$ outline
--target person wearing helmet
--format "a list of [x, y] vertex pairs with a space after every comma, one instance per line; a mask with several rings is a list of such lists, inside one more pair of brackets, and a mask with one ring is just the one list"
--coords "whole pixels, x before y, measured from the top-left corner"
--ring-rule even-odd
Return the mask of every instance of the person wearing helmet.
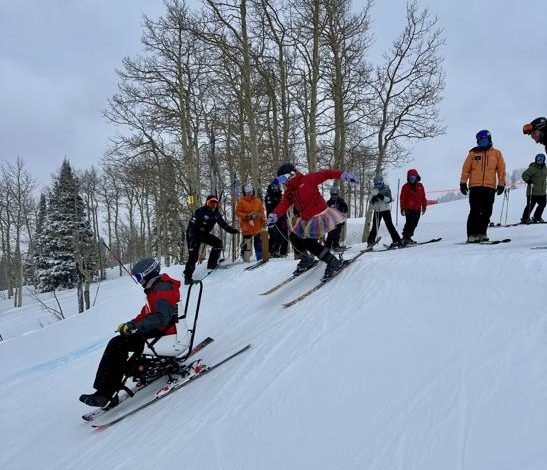
[[412, 237], [417, 226], [421, 215], [425, 214], [427, 205], [427, 200], [425, 194], [425, 190], [421, 182], [421, 178], [416, 169], [409, 169], [407, 173], [407, 182], [402, 186], [400, 196], [401, 215], [406, 218], [402, 233], [403, 237], [401, 245], [406, 246], [416, 244]]
[[322, 246], [319, 242], [319, 238], [334, 228], [345, 220], [345, 215], [333, 208], [328, 207], [318, 189], [318, 185], [330, 179], [338, 179], [349, 182], [358, 182], [360, 178], [352, 172], [332, 169], [328, 169], [306, 174], [299, 172], [294, 165], [287, 163], [280, 166], [277, 172], [277, 183], [285, 185], [286, 189], [280, 202], [274, 210], [268, 217], [268, 225], [273, 225], [292, 207], [298, 210], [299, 217], [291, 229], [290, 240], [296, 252], [301, 255], [296, 272], [303, 272], [312, 267], [315, 263], [314, 255], [327, 264], [323, 278], [330, 277], [343, 266], [343, 261], [334, 256], [327, 247]]
[[370, 194], [371, 196], [370, 201], [373, 211], [373, 223], [367, 241], [367, 248], [372, 249], [376, 242], [377, 234], [382, 218], [391, 237], [392, 241], [390, 248], [398, 248], [401, 244], [401, 238], [393, 224], [391, 216], [391, 203], [393, 199], [389, 185], [385, 184], [382, 176], [376, 176], [373, 181], [374, 186]]
[[545, 150], [547, 154], [547, 118], [543, 117], [539, 117], [528, 123], [523, 126], [523, 133], [526, 135], [530, 135], [535, 142], [545, 146]]
[[[547, 170], [545, 162], [546, 158], [545, 154], [537, 154], [535, 159], [523, 173], [522, 176], [523, 181], [527, 183], [527, 187], [526, 196], [527, 200], [521, 220], [522, 224], [537, 223], [545, 223], [541, 216], [546, 205], [546, 190]], [[530, 219], [530, 215], [537, 203], [537, 205], [532, 219]]]
[[242, 191], [242, 195], [238, 201], [235, 208], [236, 214], [240, 221], [240, 229], [242, 236], [241, 252], [244, 262], [248, 263], [251, 261], [252, 249], [253, 243], [257, 261], [262, 260], [262, 241], [260, 236], [266, 221], [264, 205], [260, 199], [256, 196], [252, 184], [248, 183], [243, 186]]
[[[288, 229], [288, 223], [286, 215], [278, 218], [276, 223], [268, 227], [270, 257], [276, 258], [288, 255], [288, 240], [289, 236]], [[283, 193], [280, 185], [275, 180], [266, 188], [265, 205], [267, 215], [272, 213], [282, 199]]]
[[488, 240], [487, 231], [496, 194], [501, 195], [504, 191], [506, 183], [505, 178], [505, 162], [501, 151], [493, 147], [492, 134], [487, 130], [481, 130], [476, 135], [477, 145], [470, 150], [463, 164], [460, 180], [460, 190], [463, 195], [469, 194], [470, 210], [467, 221], [467, 243], [478, 243]]
[[[330, 190], [330, 198], [327, 202], [327, 205], [337, 210], [346, 216], [347, 216], [348, 212], [348, 206], [340, 194], [340, 190], [337, 185], [333, 185]], [[341, 233], [345, 224], [345, 221], [336, 225], [336, 226], [333, 230], [329, 231], [327, 237], [325, 244], [326, 247], [335, 251], [341, 251], [340, 241]]]
[[222, 241], [217, 237], [210, 233], [216, 224], [226, 231], [232, 234], [237, 234], [238, 230], [230, 226], [224, 219], [219, 211], [219, 198], [215, 195], [209, 195], [206, 199], [205, 205], [197, 209], [194, 213], [187, 227], [186, 236], [187, 245], [189, 253], [187, 262], [184, 271], [184, 284], [188, 285], [192, 283], [192, 278], [199, 255], [200, 245], [203, 243], [212, 247], [208, 260], [207, 269], [216, 269], [223, 246]]
[[147, 302], [135, 318], [118, 326], [116, 331], [120, 334], [112, 338], [107, 345], [99, 364], [93, 386], [96, 391], [91, 394], [84, 394], [80, 396], [79, 400], [87, 405], [97, 407], [103, 407], [109, 404], [114, 405], [125, 372], [128, 368], [129, 353], [136, 353], [133, 357], [140, 355], [144, 348], [146, 339], [156, 338], [167, 336], [176, 340], [176, 322], [178, 318], [178, 310], [177, 305], [180, 299], [179, 289], [181, 282], [160, 271], [161, 267], [159, 261], [150, 257], [139, 260], [133, 267], [131, 272], [136, 281], [143, 287]]

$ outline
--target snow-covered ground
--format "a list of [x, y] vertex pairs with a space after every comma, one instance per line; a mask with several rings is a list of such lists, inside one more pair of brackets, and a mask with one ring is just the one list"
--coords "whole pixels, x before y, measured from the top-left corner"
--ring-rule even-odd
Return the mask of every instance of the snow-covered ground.
[[[256, 271], [245, 272], [241, 266], [211, 274], [206, 280], [197, 340], [211, 335], [216, 341], [202, 352], [203, 360], [210, 363], [251, 341], [251, 350], [179, 392], [102, 432], [93, 431], [79, 416], [90, 409], [76, 400], [81, 393], [90, 392], [95, 370], [103, 349], [118, 323], [134, 316], [144, 299], [142, 291], [127, 277], [105, 281], [101, 286], [94, 309], [41, 329], [38, 319], [46, 314], [29, 299], [23, 310], [0, 312], [0, 332], [10, 339], [0, 344], [0, 468], [4, 470], [27, 469], [322, 469], [413, 469], [420, 470], [547, 469], [547, 326], [545, 285], [547, 250], [530, 250], [532, 246], [547, 245], [547, 226], [496, 228], [489, 231], [490, 238], [513, 238], [511, 243], [492, 246], [464, 246], [454, 244], [465, 239], [466, 200], [429, 207], [414, 237], [420, 241], [442, 235], [442, 242], [400, 251], [367, 254], [324, 288], [290, 309], [279, 306], [318, 282], [323, 268], [314, 270], [270, 296], [257, 295], [288, 276], [296, 262], [276, 259]], [[518, 220], [525, 197], [520, 190], [511, 195], [510, 221]], [[361, 225], [352, 220], [347, 233], [350, 243], [359, 242]], [[180, 279], [182, 267], [172, 267], [167, 272]], [[493, 219], [498, 222], [501, 198], [497, 198]], [[347, 257], [362, 247], [356, 244]]]

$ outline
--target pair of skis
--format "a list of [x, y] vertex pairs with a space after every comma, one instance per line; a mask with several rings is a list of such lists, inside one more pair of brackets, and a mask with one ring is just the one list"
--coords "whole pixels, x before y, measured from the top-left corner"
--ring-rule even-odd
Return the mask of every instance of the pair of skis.
[[434, 238], [426, 241], [421, 242], [417, 242], [412, 244], [397, 246], [393, 246], [384, 244], [385, 250], [378, 250], [381, 251], [386, 251], [402, 249], [410, 248], [427, 244], [434, 243], [438, 242], [442, 240], [442, 236], [438, 238]]
[[476, 242], [467, 242], [469, 241], [462, 242], [458, 242], [455, 244], [460, 245], [496, 245], [498, 244], [511, 242], [511, 239], [499, 239], [497, 240], [491, 240]]
[[[172, 383], [167, 383], [157, 389], [152, 397], [144, 402], [126, 411], [114, 418], [101, 422], [95, 423], [90, 426], [97, 430], [103, 430], [121, 421], [139, 411], [153, 404], [162, 399], [166, 396], [188, 385], [199, 378], [205, 375], [246, 351], [250, 349], [251, 344], [246, 345], [230, 355], [211, 366], [207, 366], [198, 361], [193, 361], [200, 365], [194, 369], [194, 373], [187, 377], [180, 377]], [[85, 421], [95, 421], [110, 410], [99, 409], [82, 416]], [[211, 338], [207, 338], [195, 347], [189, 357], [201, 350], [214, 340]], [[136, 394], [147, 388], [152, 386], [153, 382], [142, 389], [136, 391]], [[130, 397], [126, 397], [120, 404], [127, 401]], [[115, 411], [117, 407], [110, 409]]]

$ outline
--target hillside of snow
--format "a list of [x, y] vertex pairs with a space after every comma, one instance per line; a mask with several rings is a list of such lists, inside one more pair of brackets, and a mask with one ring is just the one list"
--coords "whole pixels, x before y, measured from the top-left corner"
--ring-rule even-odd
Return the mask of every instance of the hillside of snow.
[[[289, 276], [296, 264], [293, 260], [274, 260], [258, 270], [245, 272], [242, 265], [207, 276], [196, 340], [211, 336], [216, 340], [199, 355], [210, 364], [250, 342], [253, 348], [187, 387], [104, 431], [96, 432], [80, 416], [91, 409], [78, 401], [80, 393], [89, 393], [101, 354], [118, 323], [134, 317], [144, 300], [143, 291], [126, 276], [102, 282], [94, 308], [83, 314], [39, 328], [45, 314], [31, 298], [25, 299], [25, 308], [14, 311], [3, 300], [0, 316], [0, 332], [8, 339], [0, 343], [0, 470], [33, 469], [259, 469], [542, 470], [547, 468], [547, 326], [545, 280], [547, 273], [547, 250], [530, 249], [547, 243], [547, 225], [489, 229], [490, 238], [512, 238], [512, 243], [489, 246], [462, 245], [469, 202], [465, 200], [431, 206], [417, 228], [415, 240], [443, 237], [440, 243], [383, 253], [367, 253], [325, 287], [288, 310], [280, 306], [316, 284], [324, 271], [322, 265], [269, 296], [257, 295]], [[349, 257], [360, 250], [361, 221], [351, 220], [348, 229]], [[512, 193], [509, 222], [518, 220], [524, 204], [524, 191]], [[502, 199], [498, 196], [492, 220], [498, 222]], [[174, 277], [182, 278], [181, 265], [165, 270]], [[382, 229], [383, 243], [390, 238]]]

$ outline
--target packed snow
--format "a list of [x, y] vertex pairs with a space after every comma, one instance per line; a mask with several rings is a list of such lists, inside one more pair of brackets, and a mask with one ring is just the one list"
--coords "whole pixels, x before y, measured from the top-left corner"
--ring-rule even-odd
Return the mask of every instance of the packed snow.
[[[280, 306], [319, 281], [324, 267], [320, 266], [267, 297], [258, 295], [288, 276], [295, 267], [294, 260], [274, 260], [255, 271], [244, 271], [240, 265], [207, 276], [196, 341], [211, 336], [216, 340], [199, 355], [210, 364], [250, 342], [253, 348], [196, 382], [104, 431], [95, 431], [80, 416], [91, 409], [78, 401], [80, 393], [89, 393], [99, 359], [117, 324], [134, 316], [144, 301], [143, 291], [127, 277], [112, 277], [100, 285], [94, 308], [77, 316], [74, 291], [61, 292], [60, 300], [70, 318], [56, 322], [29, 296], [22, 309], [10, 309], [7, 299], [2, 301], [0, 332], [5, 339], [0, 345], [0, 468], [4, 470], [27, 469], [275, 469], [538, 470], [547, 468], [547, 330], [545, 286], [547, 251], [530, 248], [547, 245], [547, 225], [489, 229], [490, 238], [512, 238], [512, 243], [489, 246], [463, 245], [468, 204], [463, 200], [429, 207], [416, 232], [415, 240], [444, 237], [439, 243], [382, 253], [367, 253], [326, 286], [289, 310]], [[351, 220], [348, 225], [348, 258], [364, 247], [359, 243], [363, 221]], [[524, 204], [524, 192], [519, 190], [511, 195], [508, 222], [517, 221]], [[180, 280], [183, 268], [175, 265], [165, 271]], [[502, 198], [497, 198], [492, 221], [498, 222]], [[205, 273], [201, 264], [195, 277]], [[383, 243], [390, 239], [382, 229]]]

